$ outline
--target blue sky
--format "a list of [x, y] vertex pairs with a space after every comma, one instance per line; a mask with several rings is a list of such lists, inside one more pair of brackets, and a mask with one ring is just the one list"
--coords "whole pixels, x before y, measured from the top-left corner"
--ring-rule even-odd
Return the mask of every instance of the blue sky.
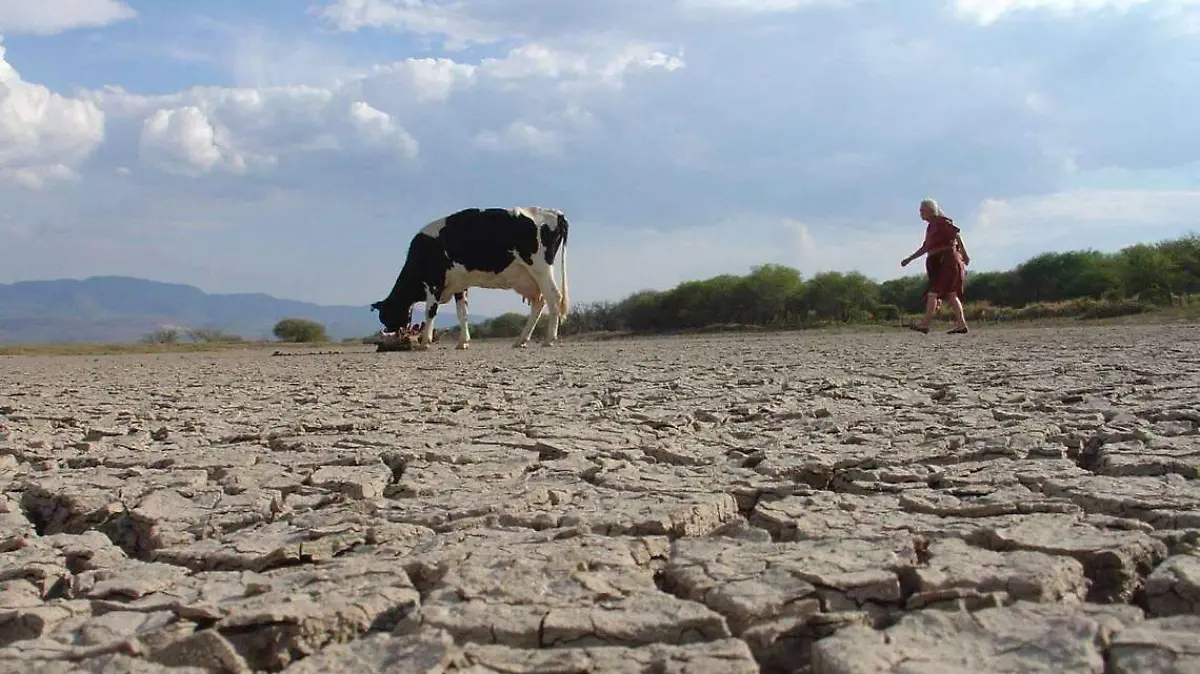
[[[930, 195], [962, 226], [976, 269], [1007, 268], [1042, 250], [1108, 249], [1200, 231], [1200, 136], [1193, 120], [1200, 107], [1200, 0], [356, 0], [288, 1], [42, 0], [0, 4], [0, 281], [120, 274], [193, 284], [212, 292], [258, 291], [324, 303], [366, 304], [387, 295], [413, 233], [427, 221], [466, 206], [550, 205], [565, 209], [573, 224], [569, 262], [572, 302], [620, 298], [632, 292], [773, 262], [797, 266], [804, 274], [857, 269], [881, 281], [907, 273], [898, 262], [920, 244], [923, 226], [916, 215], [919, 200]], [[478, 291], [472, 313], [524, 310], [514, 292]]]

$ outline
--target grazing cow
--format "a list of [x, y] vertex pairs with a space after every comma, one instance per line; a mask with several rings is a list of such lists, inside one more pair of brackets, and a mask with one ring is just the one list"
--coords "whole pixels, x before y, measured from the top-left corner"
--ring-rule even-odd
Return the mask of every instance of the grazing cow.
[[[389, 295], [370, 306], [378, 311], [384, 334], [394, 333], [411, 322], [414, 304], [424, 299], [426, 322], [418, 343], [429, 344], [438, 307], [454, 297], [460, 330], [458, 349], [467, 349], [470, 339], [467, 321], [467, 289], [473, 287], [515, 290], [531, 307], [529, 317], [514, 347], [526, 347], [544, 308], [548, 305], [550, 316], [543, 345], [549, 346], [557, 342], [559, 325], [568, 312], [566, 253], [568, 222], [561, 210], [538, 207], [514, 207], [510, 208], [469, 208], [435, 220], [424, 226], [411, 240], [405, 262]], [[554, 280], [553, 265], [561, 250], [562, 292]]]

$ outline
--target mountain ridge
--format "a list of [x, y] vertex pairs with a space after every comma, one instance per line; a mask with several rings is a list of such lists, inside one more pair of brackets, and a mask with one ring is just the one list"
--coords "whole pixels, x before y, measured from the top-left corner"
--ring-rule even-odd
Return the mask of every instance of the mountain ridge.
[[[214, 329], [252, 339], [271, 339], [274, 324], [284, 318], [304, 318], [323, 323], [331, 340], [366, 336], [381, 329], [377, 317], [368, 305], [331, 305], [281, 298], [261, 292], [209, 293], [191, 285], [118, 275], [102, 275], [76, 279], [29, 280], [0, 284], [0, 344], [83, 342], [125, 343], [137, 341], [147, 334], [166, 326], [194, 329]], [[434, 324], [441, 329], [457, 323], [453, 312], [440, 312]], [[471, 323], [487, 320], [487, 316], [472, 316]], [[418, 308], [414, 320], [423, 313]]]

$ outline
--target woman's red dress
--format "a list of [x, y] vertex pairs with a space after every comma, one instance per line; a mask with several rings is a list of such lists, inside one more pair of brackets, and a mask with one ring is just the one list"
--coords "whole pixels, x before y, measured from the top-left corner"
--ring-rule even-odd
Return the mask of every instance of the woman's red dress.
[[957, 242], [957, 236], [960, 230], [951, 219], [941, 216], [934, 216], [927, 226], [922, 250], [928, 251], [949, 247], [948, 249], [926, 254], [926, 270], [928, 278], [928, 285], [926, 293], [934, 293], [939, 299], [948, 299], [950, 293], [962, 297], [965, 280], [965, 267]]

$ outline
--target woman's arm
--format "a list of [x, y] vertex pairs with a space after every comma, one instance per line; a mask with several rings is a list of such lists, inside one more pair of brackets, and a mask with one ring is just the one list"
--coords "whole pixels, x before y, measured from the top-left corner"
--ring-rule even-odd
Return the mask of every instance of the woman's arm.
[[956, 242], [962, 254], [964, 264], [970, 264], [970, 257], [964, 242], [960, 233], [956, 237]]
[[906, 264], [925, 254], [933, 254], [953, 249], [953, 244], [930, 249], [931, 248], [927, 248], [927, 244], [924, 244], [911, 255], [905, 259], [904, 264]]
[[925, 238], [921, 246], [911, 255], [903, 260], [901, 264], [905, 266], [912, 261], [925, 254], [933, 254], [953, 249], [959, 239], [953, 239], [942, 245], [935, 245], [946, 240], [943, 232], [939, 230], [936, 224], [931, 223], [927, 228]]
[[903, 259], [900, 266], [905, 266], [928, 251], [932, 240], [933, 227], [931, 225], [926, 227], [925, 235], [921, 246], [909, 256]]

